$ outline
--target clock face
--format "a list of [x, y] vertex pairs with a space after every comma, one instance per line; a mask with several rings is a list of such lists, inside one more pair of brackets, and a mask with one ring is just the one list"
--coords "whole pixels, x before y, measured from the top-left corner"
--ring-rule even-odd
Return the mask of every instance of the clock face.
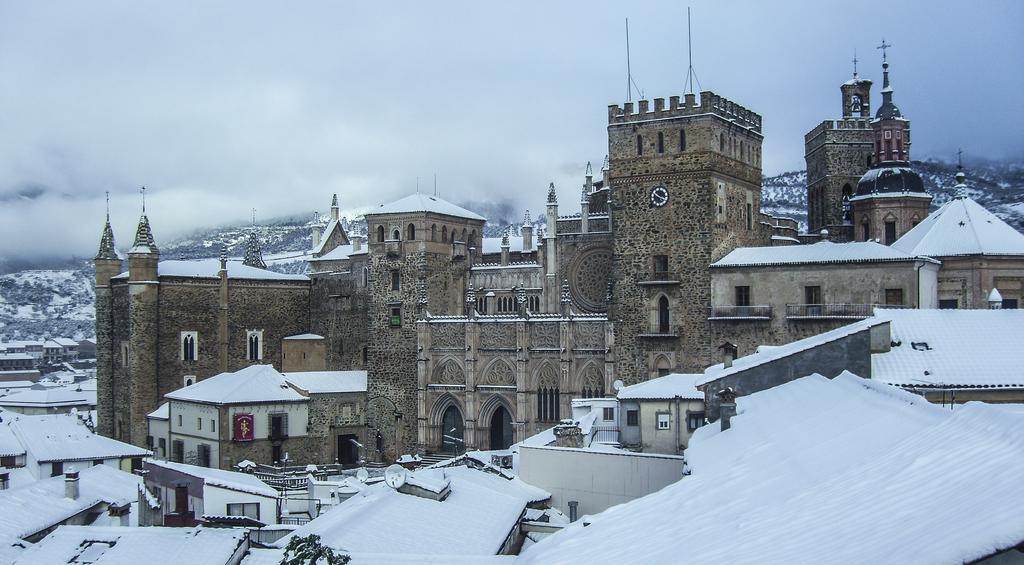
[[669, 197], [669, 193], [666, 187], [659, 185], [652, 189], [650, 196], [650, 204], [654, 207], [661, 207], [668, 203]]

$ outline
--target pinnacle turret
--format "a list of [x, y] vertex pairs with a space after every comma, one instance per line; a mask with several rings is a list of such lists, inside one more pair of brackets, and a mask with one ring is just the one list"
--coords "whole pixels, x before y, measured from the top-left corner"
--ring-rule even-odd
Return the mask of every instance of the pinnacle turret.
[[554, 185], [552, 181], [549, 185], [549, 188], [547, 196], [547, 203], [552, 204], [557, 203], [557, 198]]
[[158, 249], [155, 243], [147, 216], [144, 211], [140, 218], [137, 228], [135, 238], [133, 245], [132, 252], [141, 253], [157, 253]]
[[250, 234], [246, 246], [243, 264], [248, 266], [262, 269], [266, 269], [267, 265], [263, 259], [261, 245], [254, 229]]
[[118, 260], [119, 258], [116, 253], [114, 237], [108, 215], [102, 234], [98, 252], [95, 259], [100, 260]]

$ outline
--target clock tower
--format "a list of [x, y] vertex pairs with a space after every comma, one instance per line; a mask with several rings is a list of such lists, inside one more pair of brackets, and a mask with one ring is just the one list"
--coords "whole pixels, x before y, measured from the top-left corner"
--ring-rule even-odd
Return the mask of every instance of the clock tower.
[[701, 92], [698, 100], [694, 94], [654, 99], [652, 108], [647, 100], [610, 106], [608, 132], [612, 223], [615, 227], [612, 298], [609, 317], [615, 324], [616, 377], [630, 384], [671, 372], [695, 372], [714, 362], [714, 347], [707, 318], [710, 301], [709, 265], [736, 247], [769, 244], [769, 230], [760, 224], [761, 152], [761, 116], [711, 92]]

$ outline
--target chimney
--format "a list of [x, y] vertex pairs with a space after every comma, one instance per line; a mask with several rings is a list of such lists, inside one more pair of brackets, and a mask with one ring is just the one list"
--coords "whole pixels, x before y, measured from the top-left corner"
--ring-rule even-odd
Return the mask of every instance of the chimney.
[[[112, 518], [118, 518], [118, 521], [117, 525], [122, 526], [129, 526], [130, 504], [127, 503], [122, 505], [112, 504], [108, 505], [108, 515]], [[112, 519], [110, 523], [114, 523]]]
[[994, 310], [1002, 308], [1002, 297], [1000, 293], [997, 288], [993, 288], [989, 294], [988, 299], [989, 308]]
[[569, 512], [569, 516], [570, 522], [575, 522], [578, 517], [578, 501], [572, 500], [574, 501], [568, 501]]
[[9, 487], [9, 470], [0, 468], [0, 490], [7, 490]]
[[353, 253], [360, 252], [362, 248], [361, 245], [362, 243], [360, 237], [354, 237], [351, 239], [352, 249]]
[[720, 423], [722, 432], [728, 430], [731, 426], [731, 418], [736, 415], [736, 393], [730, 386], [716, 393], [720, 399]]
[[527, 253], [533, 250], [533, 226], [529, 211], [530, 210], [526, 210], [524, 216], [523, 223], [521, 227], [521, 234], [523, 242], [522, 245], [522, 249], [523, 253]]
[[722, 352], [723, 368], [728, 368], [732, 366], [735, 359], [737, 357], [738, 349], [736, 345], [729, 342], [724, 342], [719, 348]]
[[554, 446], [558, 447], [579, 448], [584, 448], [584, 440], [582, 431], [577, 422], [570, 420], [564, 420], [553, 428], [553, 433], [555, 437]]
[[503, 266], [509, 264], [510, 256], [510, 245], [508, 231], [506, 230], [503, 234], [501, 240], [501, 244], [500, 249], [501, 257], [500, 261]]
[[331, 209], [331, 218], [334, 222], [339, 220], [339, 210], [337, 194], [334, 194], [332, 198]]
[[312, 248], [316, 248], [320, 245], [321, 239], [321, 226], [317, 225], [312, 226]]
[[76, 500], [79, 498], [79, 474], [74, 467], [70, 467], [68, 471], [65, 474], [65, 498]]

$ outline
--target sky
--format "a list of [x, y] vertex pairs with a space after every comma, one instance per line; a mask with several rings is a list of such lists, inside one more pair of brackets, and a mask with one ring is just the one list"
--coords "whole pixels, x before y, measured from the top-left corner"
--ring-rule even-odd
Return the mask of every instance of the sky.
[[[104, 193], [110, 191], [112, 222], [119, 247], [129, 246], [140, 211], [140, 186], [147, 186], [147, 210], [158, 244], [203, 227], [246, 222], [255, 207], [257, 220], [328, 211], [331, 193], [338, 193], [343, 210], [371, 208], [419, 189], [433, 192], [435, 174], [439, 195], [455, 202], [505, 200], [539, 214], [550, 181], [567, 209], [576, 205], [586, 162], [599, 166], [606, 154], [607, 105], [623, 103], [627, 95], [624, 19], [629, 18], [632, 77], [647, 99], [683, 94], [687, 67], [686, 5], [678, 2], [329, 2], [211, 1], [195, 2], [0, 0], [0, 258], [95, 254], [104, 218]], [[954, 158], [959, 146], [969, 155], [1018, 159], [1024, 156], [1024, 119], [1017, 105], [1024, 88], [1024, 1], [993, 0], [969, 5], [960, 1], [762, 2], [693, 1], [693, 63], [700, 85], [763, 115], [763, 164], [766, 175], [803, 168], [803, 135], [821, 121], [840, 116], [839, 84], [851, 77], [855, 48], [861, 76], [877, 81], [872, 101], [880, 100], [882, 38], [894, 46], [888, 51], [896, 103], [912, 122], [914, 158]]]

